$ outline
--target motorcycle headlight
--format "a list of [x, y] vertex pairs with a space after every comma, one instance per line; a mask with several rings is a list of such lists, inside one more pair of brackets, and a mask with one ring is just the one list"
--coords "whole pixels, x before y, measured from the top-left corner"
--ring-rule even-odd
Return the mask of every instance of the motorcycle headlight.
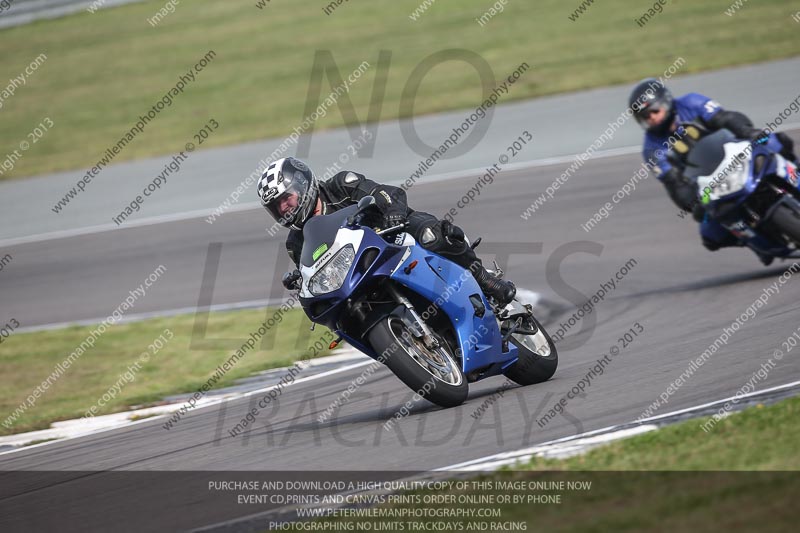
[[344, 282], [345, 278], [351, 267], [354, 259], [355, 253], [353, 246], [350, 243], [338, 252], [329, 260], [325, 264], [317, 273], [312, 276], [309, 282], [309, 289], [312, 294], [316, 295], [320, 295], [332, 292], [340, 288]]
[[749, 165], [745, 162], [739, 162], [735, 166], [726, 168], [718, 175], [708, 180], [708, 184], [704, 187], [700, 187], [701, 200], [703, 204], [707, 204], [713, 200], [717, 200], [724, 196], [734, 193], [745, 187], [749, 174]]
[[719, 192], [720, 196], [732, 193], [742, 189], [747, 181], [748, 173], [749, 170], [747, 164], [740, 163], [726, 173], [725, 178], [719, 183]]

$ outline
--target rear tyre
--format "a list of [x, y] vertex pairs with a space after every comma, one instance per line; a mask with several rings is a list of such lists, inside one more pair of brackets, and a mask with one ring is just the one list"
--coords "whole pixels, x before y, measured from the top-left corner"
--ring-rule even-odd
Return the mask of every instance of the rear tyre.
[[772, 224], [782, 233], [791, 239], [800, 248], [800, 214], [797, 210], [785, 205], [780, 205], [775, 210], [771, 220]]
[[433, 350], [426, 348], [422, 340], [413, 336], [411, 332], [399, 318], [390, 316], [375, 325], [369, 333], [368, 339], [374, 351], [383, 357], [383, 362], [400, 380], [426, 400], [445, 408], [460, 405], [466, 400], [468, 392], [468, 384], [461, 370], [460, 365], [446, 342], [439, 337], [439, 347]]
[[547, 332], [531, 314], [526, 320], [530, 321], [525, 327], [530, 327], [531, 323], [536, 327], [537, 333], [532, 335], [512, 334], [510, 341], [519, 349], [519, 359], [503, 373], [506, 377], [523, 386], [544, 382], [552, 377], [558, 367], [558, 356], [556, 346]]

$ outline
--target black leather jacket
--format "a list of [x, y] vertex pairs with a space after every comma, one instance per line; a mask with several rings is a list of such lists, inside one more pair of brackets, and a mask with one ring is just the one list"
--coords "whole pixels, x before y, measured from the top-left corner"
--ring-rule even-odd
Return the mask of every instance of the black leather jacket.
[[[401, 188], [377, 183], [368, 179], [364, 175], [350, 171], [341, 171], [327, 181], [319, 183], [319, 198], [322, 203], [322, 214], [329, 214], [346, 207], [356, 204], [364, 197], [370, 195], [375, 198], [377, 210], [381, 215], [381, 220], [375, 221], [384, 227], [389, 227], [403, 222], [409, 213], [405, 191]], [[301, 230], [291, 230], [286, 242], [287, 253], [298, 267], [303, 243], [303, 235]]]

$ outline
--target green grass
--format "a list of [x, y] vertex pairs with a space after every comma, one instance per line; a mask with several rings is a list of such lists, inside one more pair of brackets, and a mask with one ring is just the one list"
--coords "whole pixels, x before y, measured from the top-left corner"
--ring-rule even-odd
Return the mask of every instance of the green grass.
[[800, 470], [800, 458], [796, 444], [800, 438], [800, 398], [793, 398], [768, 407], [760, 405], [732, 415], [720, 421], [707, 433], [700, 426], [710, 418], [697, 419], [665, 427], [660, 430], [621, 440], [564, 461], [555, 461], [536, 458], [524, 468], [535, 470], [563, 470], [572, 471], [595, 470], [765, 470]]
[[[564, 460], [535, 459], [528, 464], [469, 479], [470, 482], [527, 481], [591, 482], [590, 490], [481, 490], [477, 487], [438, 493], [419, 491], [410, 494], [479, 495], [560, 495], [561, 503], [489, 504], [450, 504], [397, 505], [398, 508], [500, 508], [502, 517], [478, 521], [525, 522], [529, 530], [566, 532], [645, 531], [795, 531], [797, 526], [796, 496], [800, 490], [800, 459], [796, 451], [800, 430], [800, 398], [793, 398], [768, 407], [758, 406], [733, 415], [721, 421], [707, 434], [700, 427], [708, 418], [691, 420], [597, 448], [583, 455]], [[461, 531], [472, 531], [467, 519], [446, 519], [449, 524], [463, 524]]]
[[[211, 313], [203, 347], [190, 346], [195, 315], [181, 315], [112, 326], [60, 376], [9, 429], [0, 423], [0, 435], [46, 428], [54, 421], [80, 417], [117, 383], [122, 386], [114, 398], [97, 411], [98, 415], [121, 411], [131, 406], [156, 402], [171, 394], [197, 391], [224, 361], [274, 312], [262, 309]], [[0, 366], [6, 379], [0, 389], [0, 422], [4, 421], [52, 371], [87, 338], [95, 326], [15, 334], [0, 344]], [[308, 333], [309, 322], [300, 309], [288, 311], [281, 323], [267, 333], [268, 349], [262, 350], [259, 343], [236, 363], [214, 387], [230, 385], [235, 380], [265, 369], [284, 366], [313, 354], [309, 346], [324, 337], [327, 328], [319, 328], [312, 334]], [[149, 345], [168, 328], [175, 336], [136, 371], [135, 365], [143, 352], [153, 352]], [[328, 342], [326, 338], [318, 345], [325, 345], [320, 355], [326, 354]]]
[[[680, 55], [687, 59], [683, 73], [796, 55], [800, 50], [797, 24], [791, 20], [792, 5], [784, 0], [749, 2], [733, 18], [723, 14], [731, 0], [672, 1], [642, 29], [634, 21], [647, 6], [620, 0], [597, 2], [574, 23], [567, 18], [579, 1], [548, 0], [507, 2], [506, 9], [481, 27], [475, 22], [494, 2], [437, 1], [417, 22], [408, 19], [420, 0], [344, 3], [328, 17], [321, 8], [329, 2], [273, 0], [260, 11], [253, 1], [229, 2], [202, 0], [182, 3], [154, 29], [147, 22], [165, 2], [155, 0], [89, 13], [78, 14], [0, 31], [0, 46], [4, 51], [0, 80], [16, 77], [41, 52], [48, 59], [0, 110], [0, 160], [13, 151], [46, 116], [56, 123], [1, 179], [69, 169], [88, 169], [199, 59], [211, 49], [218, 55], [188, 88], [115, 158], [115, 162], [148, 156], [177, 153], [211, 117], [221, 126], [201, 148], [289, 134], [303, 119], [315, 50], [330, 50], [343, 77], [365, 60], [371, 63], [371, 68], [349, 93], [360, 121], [367, 118], [375, 76], [388, 81], [378, 117], [384, 120], [409, 113], [400, 109], [401, 95], [411, 72], [430, 54], [447, 48], [466, 48], [485, 58], [499, 80], [525, 61], [531, 67], [502, 102], [615, 83], [630, 83], [644, 76], [658, 75]], [[423, 80], [415, 101], [414, 114], [473, 107], [480, 102], [482, 90], [476, 70], [462, 62], [450, 61], [433, 68]], [[332, 128], [345, 122], [338, 107], [319, 120], [316, 128]], [[378, 50], [391, 51], [390, 69], [378, 72]], [[326, 79], [321, 88], [322, 98], [332, 89]]]

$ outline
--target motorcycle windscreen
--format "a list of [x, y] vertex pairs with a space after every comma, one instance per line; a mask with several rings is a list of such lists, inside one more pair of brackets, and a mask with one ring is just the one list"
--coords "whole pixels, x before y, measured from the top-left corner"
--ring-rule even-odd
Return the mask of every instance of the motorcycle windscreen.
[[305, 266], [311, 267], [327, 250], [331, 248], [334, 242], [338, 231], [346, 219], [357, 211], [357, 205], [353, 205], [328, 215], [317, 215], [310, 218], [305, 224], [303, 230], [304, 243], [301, 254], [300, 263]]
[[[700, 152], [695, 160], [697, 167], [691, 167], [692, 172], [686, 174], [690, 177], [696, 179], [697, 188], [701, 201], [704, 205], [740, 191], [745, 187], [748, 180], [750, 169], [750, 157], [752, 153], [752, 146], [749, 141], [737, 140], [731, 136], [722, 134], [718, 136], [714, 143]], [[717, 157], [719, 150], [723, 151], [721, 157]], [[700, 175], [691, 175], [698, 171]], [[697, 147], [704, 148], [698, 143]]]
[[716, 170], [724, 160], [726, 156], [725, 145], [727, 143], [736, 142], [736, 137], [728, 130], [722, 129], [699, 140], [688, 154], [686, 161], [686, 167], [684, 171], [685, 176], [692, 179], [702, 176], [712, 176]]

